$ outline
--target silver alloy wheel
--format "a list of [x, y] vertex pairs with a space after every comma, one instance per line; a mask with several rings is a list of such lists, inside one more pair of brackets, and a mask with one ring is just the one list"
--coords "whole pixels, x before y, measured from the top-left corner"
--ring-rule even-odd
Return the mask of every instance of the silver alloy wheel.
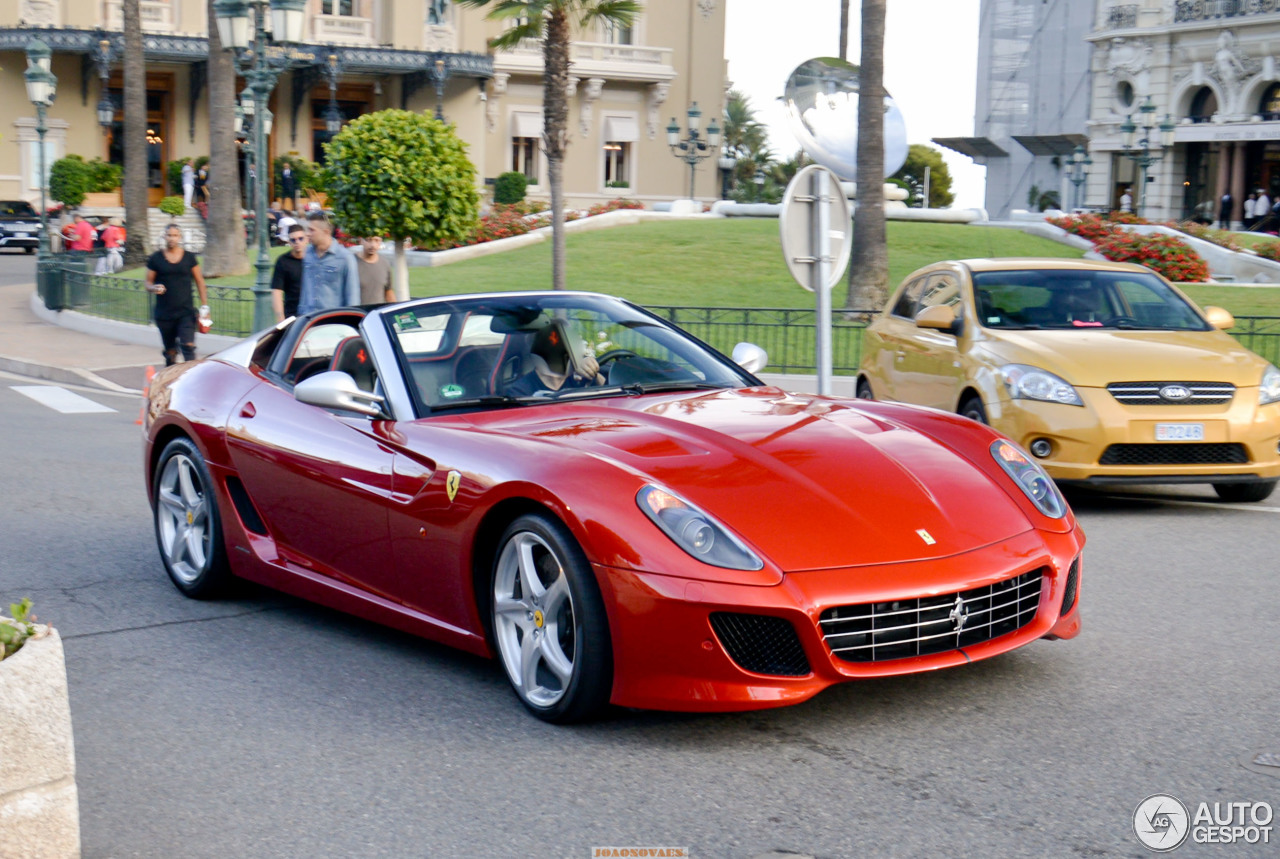
[[167, 460], [158, 483], [156, 515], [161, 547], [173, 575], [186, 585], [193, 584], [204, 571], [211, 553], [211, 534], [205, 488], [193, 461], [184, 454], [178, 453]]
[[520, 697], [530, 704], [542, 708], [554, 706], [566, 693], [574, 674], [576, 646], [573, 600], [562, 561], [543, 538], [529, 531], [518, 531], [503, 545], [495, 571], [493, 601], [494, 632], [503, 663], [512, 684]]

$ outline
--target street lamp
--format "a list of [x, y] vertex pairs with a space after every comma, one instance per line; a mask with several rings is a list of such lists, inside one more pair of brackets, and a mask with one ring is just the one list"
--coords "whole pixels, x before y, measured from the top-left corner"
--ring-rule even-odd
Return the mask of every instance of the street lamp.
[[328, 55], [324, 73], [327, 79], [329, 92], [329, 104], [325, 113], [325, 123], [328, 134], [332, 136], [340, 132], [345, 118], [342, 112], [338, 107], [336, 99], [337, 82], [341, 74], [342, 68], [338, 54], [332, 50]]
[[443, 57], [437, 57], [433, 65], [432, 77], [434, 81], [437, 99], [435, 115], [435, 119], [442, 121], [444, 120], [443, 109], [443, 100], [445, 84], [449, 76], [445, 61]]
[[53, 102], [56, 96], [57, 79], [51, 71], [51, 50], [47, 44], [37, 39], [33, 39], [25, 46], [28, 66], [23, 75], [29, 100], [36, 107], [37, 119], [36, 131], [39, 141], [39, 165], [41, 204], [40, 209], [41, 225], [37, 253], [38, 266], [47, 259], [49, 252], [46, 189], [48, 179], [45, 148], [46, 122], [46, 110]]
[[736, 159], [726, 153], [721, 155], [718, 160], [717, 165], [721, 175], [721, 199], [728, 199], [730, 191], [730, 184], [733, 171], [736, 165]]
[[[1120, 127], [1123, 137], [1123, 154], [1140, 166], [1140, 194], [1137, 212], [1139, 217], [1143, 217], [1147, 193], [1147, 171], [1150, 166], [1163, 159], [1163, 155], [1152, 155], [1153, 145], [1153, 132], [1158, 128], [1161, 136], [1154, 143], [1155, 152], [1161, 152], [1173, 145], [1175, 126], [1169, 114], [1157, 126], [1155, 120], [1156, 108], [1149, 94], [1139, 108], [1140, 123], [1135, 125], [1132, 113], [1128, 115]], [[1142, 131], [1142, 137], [1136, 141], [1136, 152], [1134, 139], [1138, 131]]]
[[[278, 62], [274, 67], [268, 55], [271, 45], [295, 43], [302, 41], [305, 25], [306, 0], [214, 0], [213, 5], [220, 40], [224, 48], [235, 51], [241, 74], [249, 81], [241, 102], [244, 118], [252, 117], [253, 169], [268, 170], [267, 144], [272, 118], [266, 104], [286, 61]], [[262, 330], [273, 325], [274, 315], [271, 305], [270, 274], [271, 262], [268, 254], [266, 181], [260, 177], [253, 184], [254, 230], [257, 238], [258, 252], [256, 263], [254, 323], [255, 330]], [[271, 13], [271, 34], [266, 31], [266, 14]]]
[[108, 90], [108, 81], [110, 66], [114, 57], [110, 41], [103, 37], [98, 42], [94, 55], [94, 60], [98, 67], [101, 86], [101, 96], [96, 108], [97, 119], [105, 135], [109, 135], [114, 121], [115, 109], [115, 104]]
[[1075, 187], [1074, 200], [1074, 208], [1078, 210], [1081, 206], [1081, 188], [1088, 176], [1088, 168], [1092, 166], [1092, 160], [1088, 155], [1083, 145], [1076, 145], [1069, 161], [1070, 167], [1069, 179]]
[[721, 130], [713, 117], [707, 128], [705, 140], [700, 135], [701, 112], [694, 101], [687, 111], [687, 125], [686, 136], [682, 139], [680, 135], [681, 131], [677, 120], [673, 117], [667, 129], [668, 143], [673, 155], [687, 163], [690, 169], [690, 199], [694, 199], [694, 188], [697, 164], [718, 150]]

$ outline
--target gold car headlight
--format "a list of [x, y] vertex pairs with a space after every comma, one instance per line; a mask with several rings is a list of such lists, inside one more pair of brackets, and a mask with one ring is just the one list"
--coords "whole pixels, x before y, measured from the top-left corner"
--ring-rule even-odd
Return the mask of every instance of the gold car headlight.
[[1033, 366], [1017, 364], [1007, 364], [1000, 368], [1000, 373], [1011, 398], [1016, 399], [1028, 399], [1079, 406], [1085, 405], [1074, 387], [1058, 376], [1045, 370]]
[[1259, 404], [1264, 405], [1280, 401], [1280, 370], [1273, 365], [1269, 365], [1264, 372], [1260, 386]]

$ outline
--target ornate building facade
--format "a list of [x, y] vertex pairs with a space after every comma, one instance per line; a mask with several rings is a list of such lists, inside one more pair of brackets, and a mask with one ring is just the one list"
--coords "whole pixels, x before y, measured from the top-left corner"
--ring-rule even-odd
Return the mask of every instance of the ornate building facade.
[[[449, 0], [307, 0], [306, 40], [277, 52], [284, 70], [268, 104], [275, 118], [269, 141], [271, 158], [287, 154], [322, 162], [328, 117], [336, 110], [346, 120], [384, 108], [400, 108], [439, 114], [456, 125], [482, 178], [514, 169], [530, 177], [529, 196], [548, 196], [542, 141], [542, 61], [539, 43], [495, 53], [487, 45], [504, 25]], [[672, 114], [682, 121], [689, 104], [696, 102], [706, 119], [723, 113], [726, 85], [723, 0], [646, 0], [641, 16], [631, 28], [602, 27], [576, 34], [571, 48], [570, 127], [573, 132], [564, 167], [567, 202], [581, 206], [624, 195], [650, 203], [688, 195], [688, 166], [670, 155], [664, 130]], [[39, 153], [34, 114], [23, 89], [24, 47], [34, 37], [51, 46], [59, 96], [47, 115], [46, 163], [71, 153], [121, 162], [121, 0], [5, 0], [0, 11], [0, 199], [39, 199]], [[206, 0], [140, 0], [146, 59], [149, 160], [153, 202], [164, 194], [166, 162], [208, 154], [209, 134], [234, 135], [234, 129], [210, 129], [205, 76], [208, 52]], [[714, 158], [697, 170], [697, 195], [714, 200], [719, 187]], [[115, 108], [113, 122], [100, 126], [97, 109], [104, 101]]]

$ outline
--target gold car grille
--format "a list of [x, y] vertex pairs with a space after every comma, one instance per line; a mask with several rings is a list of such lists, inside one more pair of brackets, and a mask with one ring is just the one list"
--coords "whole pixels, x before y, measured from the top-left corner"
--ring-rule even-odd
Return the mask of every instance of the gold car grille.
[[[1231, 403], [1236, 388], [1232, 383], [1216, 382], [1137, 382], [1111, 383], [1106, 387], [1118, 402], [1129, 405], [1209, 405]], [[1177, 397], [1177, 391], [1168, 389], [1179, 389], [1189, 393], [1185, 396]]]
[[842, 606], [825, 610], [820, 617], [822, 635], [835, 656], [850, 662], [877, 662], [940, 653], [978, 644], [1021, 629], [1034, 618], [1039, 604], [1043, 577], [1049, 571], [1039, 569], [989, 585], [949, 594], [884, 602]]

